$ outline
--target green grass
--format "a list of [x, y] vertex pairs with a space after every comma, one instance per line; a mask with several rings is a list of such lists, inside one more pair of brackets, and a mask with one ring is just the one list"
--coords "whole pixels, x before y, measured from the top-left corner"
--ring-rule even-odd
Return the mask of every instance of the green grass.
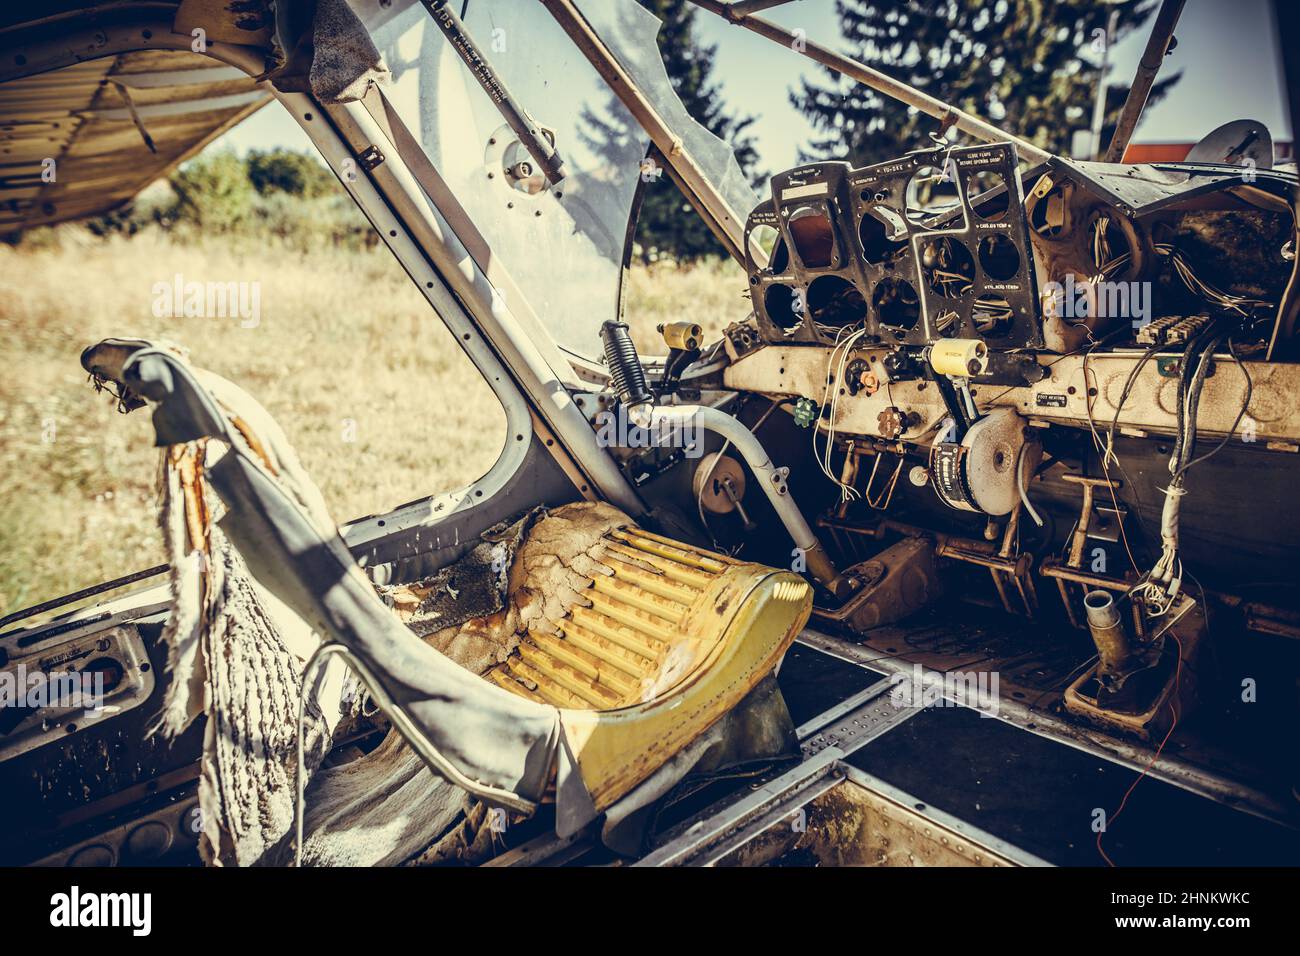
[[[164, 338], [187, 347], [193, 361], [243, 386], [279, 420], [339, 521], [388, 510], [404, 502], [464, 485], [488, 471], [505, 441], [505, 420], [499, 402], [388, 251], [327, 245], [305, 254], [299, 242], [194, 237], [185, 242], [149, 228], [132, 237], [95, 238], [79, 227], [60, 227], [37, 243], [0, 247], [0, 333], [8, 359], [0, 376], [0, 615], [164, 560], [155, 521], [154, 480], [157, 462], [147, 408], [122, 417], [106, 394], [95, 394], [78, 362], [80, 350], [106, 336]], [[733, 264], [712, 263], [685, 270], [662, 264], [630, 273], [627, 313], [643, 349], [655, 345], [657, 323], [690, 318], [714, 332], [748, 312], [743, 275]], [[260, 282], [262, 317], [257, 328], [241, 328], [237, 318], [156, 318], [152, 312], [154, 283], [170, 283], [177, 272], [187, 280]]]

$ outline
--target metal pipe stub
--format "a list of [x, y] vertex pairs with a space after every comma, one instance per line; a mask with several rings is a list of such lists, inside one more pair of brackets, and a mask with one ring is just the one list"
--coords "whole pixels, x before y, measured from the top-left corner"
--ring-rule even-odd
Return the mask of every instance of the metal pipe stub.
[[1132, 656], [1130, 642], [1115, 600], [1110, 592], [1099, 589], [1087, 591], [1084, 598], [1084, 606], [1089, 629], [1098, 653], [1099, 663], [1097, 674], [1099, 680], [1108, 687], [1122, 682], [1128, 671]]

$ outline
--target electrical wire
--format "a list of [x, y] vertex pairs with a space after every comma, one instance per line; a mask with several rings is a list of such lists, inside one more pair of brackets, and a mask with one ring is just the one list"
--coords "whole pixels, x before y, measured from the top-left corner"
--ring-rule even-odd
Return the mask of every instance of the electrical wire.
[[[846, 483], [830, 469], [837, 425], [836, 420], [846, 367], [854, 345], [867, 333], [865, 327], [850, 333], [847, 328], [840, 330], [835, 344], [828, 355], [825, 378], [825, 385], [820, 410], [826, 410], [829, 406], [829, 419], [827, 423], [827, 441], [825, 451], [820, 450], [817, 443], [818, 421], [813, 423], [811, 436], [813, 455], [823, 472], [840, 490], [841, 502], [846, 503], [859, 498], [861, 493]], [[847, 337], [840, 338], [847, 332]]]
[[1027, 443], [1021, 446], [1016, 465], [1016, 483], [1021, 501], [1026, 511], [1038, 527], [1043, 527], [1044, 522], [1029, 500], [1025, 486], [1023, 463], [1029, 444]]
[[1168, 700], [1172, 716], [1171, 725], [1152, 757], [1126, 791], [1116, 811], [1106, 820], [1106, 828], [1097, 833], [1096, 844], [1097, 850], [1108, 866], [1114, 868], [1115, 864], [1102, 847], [1102, 836], [1119, 817], [1125, 808], [1130, 797], [1139, 783], [1144, 779], [1160, 757], [1165, 747], [1178, 725], [1179, 716], [1176, 704], [1181, 676], [1181, 668], [1183, 653], [1181, 641], [1176, 634], [1170, 633], [1177, 647], [1177, 653], [1173, 692]]
[[[1103, 472], [1115, 512], [1119, 534], [1127, 555], [1134, 571], [1140, 574], [1140, 569], [1128, 540], [1113, 481], [1109, 469], [1109, 459], [1113, 458], [1118, 466], [1119, 458], [1112, 445], [1103, 445], [1094, 422], [1092, 411], [1094, 392], [1100, 390], [1089, 384], [1089, 375], [1093, 374], [1087, 363], [1099, 341], [1085, 352], [1082, 365], [1085, 389], [1085, 405], [1089, 427], [1095, 449], [1099, 454]], [[1133, 490], [1128, 478], [1124, 475], [1125, 483]]]
[[1241, 409], [1230, 428], [1217, 445], [1204, 455], [1190, 460], [1180, 467], [1175, 477], [1180, 478], [1193, 466], [1206, 460], [1219, 452], [1228, 442], [1236, 432], [1247, 412], [1253, 393], [1253, 382], [1248, 370], [1238, 354], [1230, 336], [1227, 340], [1228, 350], [1245, 379], [1246, 389]]
[[1265, 300], [1223, 292], [1198, 277], [1180, 250], [1172, 244], [1158, 243], [1153, 246], [1157, 253], [1169, 259], [1175, 272], [1189, 291], [1203, 299], [1230, 311], [1234, 311], [1244, 317], [1250, 317], [1255, 310], [1274, 310], [1274, 304]]

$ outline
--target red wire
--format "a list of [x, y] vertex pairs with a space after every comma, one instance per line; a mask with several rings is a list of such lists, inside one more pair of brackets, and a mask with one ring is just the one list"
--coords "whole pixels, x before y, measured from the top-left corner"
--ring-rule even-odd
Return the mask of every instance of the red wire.
[[[1170, 635], [1177, 645], [1178, 653], [1173, 691], [1170, 698], [1170, 707], [1173, 714], [1173, 720], [1169, 729], [1150, 761], [1129, 787], [1114, 814], [1107, 820], [1106, 829], [1120, 816], [1131, 794], [1159, 758], [1166, 744], [1172, 735], [1178, 724], [1178, 713], [1175, 703], [1177, 699], [1181, 673], [1181, 663], [1183, 651], [1181, 643], [1177, 635], [1170, 631]], [[1101, 840], [1105, 830], [1097, 832], [1096, 848], [1108, 866], [1114, 868], [1115, 864], [1103, 850]]]

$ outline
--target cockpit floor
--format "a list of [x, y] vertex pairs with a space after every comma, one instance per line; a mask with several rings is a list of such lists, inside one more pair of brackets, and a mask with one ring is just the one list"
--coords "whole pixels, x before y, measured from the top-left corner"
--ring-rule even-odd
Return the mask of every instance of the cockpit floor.
[[[1300, 650], [1295, 641], [1233, 630], [1212, 618], [1210, 634], [1202, 649], [1214, 666], [1199, 667], [1196, 706], [1180, 719], [1162, 753], [1262, 792], [1284, 807], [1294, 807], [1297, 766], [1287, 732], [1296, 692], [1286, 675], [1294, 673]], [[998, 608], [961, 604], [932, 606], [901, 623], [854, 635], [838, 635], [860, 647], [856, 662], [893, 672], [912, 663], [938, 672], [997, 672], [1000, 698], [1071, 723], [1094, 740], [1108, 735], [1067, 713], [1062, 700], [1066, 687], [1086, 669], [1096, 653], [1087, 634], [1062, 622], [1036, 620], [1010, 615]]]

